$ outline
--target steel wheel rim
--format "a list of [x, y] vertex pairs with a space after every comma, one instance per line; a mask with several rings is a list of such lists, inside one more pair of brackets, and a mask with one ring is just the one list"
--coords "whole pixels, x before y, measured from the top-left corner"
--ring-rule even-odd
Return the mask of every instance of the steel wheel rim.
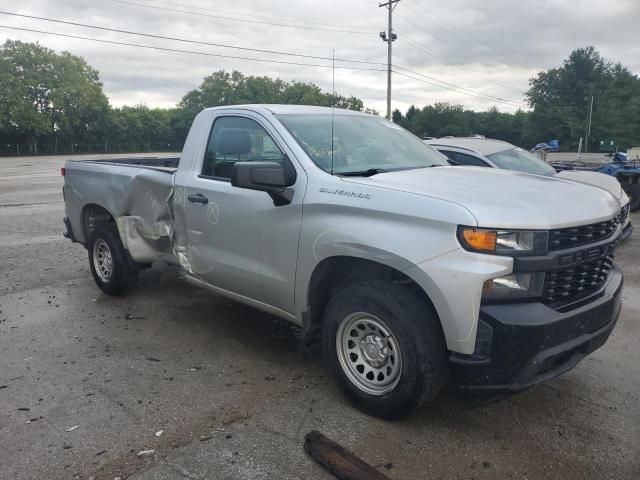
[[113, 258], [108, 244], [102, 239], [98, 239], [94, 244], [93, 253], [93, 262], [96, 273], [102, 282], [107, 283], [110, 281], [113, 271]]
[[344, 318], [339, 325], [336, 336], [336, 348], [340, 365], [343, 371], [352, 383], [363, 392], [378, 396], [383, 395], [393, 390], [397, 385], [401, 377], [402, 369], [402, 357], [398, 342], [389, 327], [379, 318], [371, 314], [363, 312], [355, 312]]

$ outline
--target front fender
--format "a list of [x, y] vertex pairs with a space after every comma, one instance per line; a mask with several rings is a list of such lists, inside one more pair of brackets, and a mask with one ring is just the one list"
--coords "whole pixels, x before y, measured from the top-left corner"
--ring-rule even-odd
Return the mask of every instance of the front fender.
[[300, 243], [295, 297], [296, 317], [300, 320], [309, 307], [309, 287], [315, 268], [326, 259], [334, 257], [347, 257], [371, 261], [405, 273], [411, 277], [411, 268], [415, 265], [437, 257], [460, 248], [455, 235], [455, 226], [442, 222], [435, 222], [431, 224], [427, 233], [423, 222], [411, 224], [401, 219], [386, 219], [384, 223], [354, 221], [348, 226], [330, 228], [319, 232], [312, 237], [303, 235]]
[[413, 266], [403, 272], [412, 279], [427, 293], [438, 313], [449, 350], [465, 354], [474, 353], [477, 327], [483, 284], [486, 280], [511, 273], [513, 269], [513, 258], [473, 253], [460, 248]]

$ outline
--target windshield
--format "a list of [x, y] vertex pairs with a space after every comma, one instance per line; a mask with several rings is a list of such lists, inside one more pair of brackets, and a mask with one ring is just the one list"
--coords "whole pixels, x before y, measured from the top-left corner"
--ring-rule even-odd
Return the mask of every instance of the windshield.
[[511, 149], [506, 150], [492, 154], [486, 156], [500, 168], [510, 170], [523, 172], [533, 174], [551, 176], [557, 173], [552, 167], [534, 155], [520, 148], [516, 147]]
[[328, 172], [344, 174], [364, 172], [369, 174], [387, 171], [402, 170], [447, 165], [446, 157], [424, 143], [416, 137], [402, 128], [386, 120], [371, 116], [337, 114], [333, 116], [333, 169], [332, 165], [332, 114], [286, 114], [276, 116], [292, 135], [318, 167]]

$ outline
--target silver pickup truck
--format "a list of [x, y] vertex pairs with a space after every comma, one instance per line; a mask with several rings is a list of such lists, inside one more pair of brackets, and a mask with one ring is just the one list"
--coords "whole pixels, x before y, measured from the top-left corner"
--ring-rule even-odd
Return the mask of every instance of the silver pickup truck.
[[612, 259], [627, 213], [616, 198], [604, 190], [564, 179], [484, 168], [448, 166], [445, 157], [393, 123], [364, 113], [316, 107], [264, 105], [204, 109], [195, 119], [179, 159], [67, 161], [63, 172], [67, 236], [87, 248], [90, 267], [97, 285], [108, 295], [121, 295], [135, 286], [139, 271], [158, 261], [180, 265], [188, 282], [301, 325], [308, 339], [322, 341], [325, 359], [343, 390], [361, 409], [388, 419], [408, 414], [435, 397], [447, 381], [466, 391], [497, 393], [519, 391], [568, 371], [587, 355], [604, 344], [615, 325], [621, 306], [622, 274]]

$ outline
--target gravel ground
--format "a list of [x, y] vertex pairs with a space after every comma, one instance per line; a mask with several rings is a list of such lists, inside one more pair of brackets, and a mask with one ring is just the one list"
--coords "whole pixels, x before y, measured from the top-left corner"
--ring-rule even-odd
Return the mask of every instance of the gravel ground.
[[[318, 429], [394, 479], [594, 478], [601, 479], [640, 479], [640, 233], [620, 248], [617, 258], [626, 275], [623, 313], [609, 342], [566, 375], [521, 394], [488, 405], [447, 394], [412, 418], [389, 423], [365, 416], [348, 405], [327, 376], [316, 349], [304, 349], [297, 329], [276, 318], [187, 286], [173, 267], [158, 266], [142, 273], [137, 291], [121, 299], [102, 295], [91, 278], [85, 249], [62, 238], [61, 157], [0, 159], [0, 478], [5, 479], [212, 479], [331, 479], [329, 475], [302, 451], [304, 433]], [[633, 222], [640, 225], [640, 215], [633, 214]]]

